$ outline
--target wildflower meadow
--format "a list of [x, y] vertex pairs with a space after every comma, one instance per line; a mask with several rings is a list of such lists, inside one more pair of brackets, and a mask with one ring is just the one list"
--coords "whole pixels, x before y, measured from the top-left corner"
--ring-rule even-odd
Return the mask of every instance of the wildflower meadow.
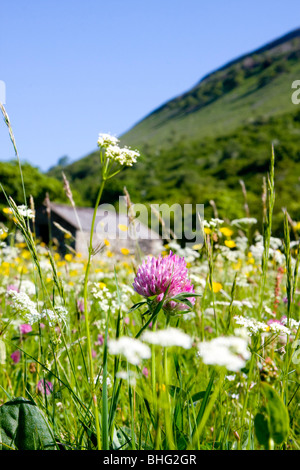
[[[182, 451], [217, 450], [299, 450], [299, 432], [300, 360], [298, 271], [300, 258], [299, 241], [300, 224], [289, 217], [288, 208], [282, 212], [282, 238], [273, 237], [272, 218], [275, 197], [274, 172], [276, 168], [276, 151], [270, 147], [270, 167], [263, 186], [261, 208], [264, 222], [260, 228], [248, 207], [244, 218], [229, 220], [216, 217], [207, 220], [199, 216], [204, 243], [186, 247], [170, 233], [169, 239], [165, 240], [160, 254], [143, 253], [138, 248], [132, 251], [121, 245], [113, 252], [107, 239], [96, 246], [93, 239], [95, 221], [104, 188], [123, 168], [133, 166], [139, 158], [139, 151], [120, 147], [116, 137], [100, 133], [98, 142], [101, 171], [87, 256], [70, 248], [68, 233], [64, 234], [68, 254], [61, 255], [51, 237], [48, 246], [35, 236], [35, 204], [22, 181], [22, 164], [18, 177], [23, 188], [24, 203], [19, 205], [6, 193], [5, 221], [0, 229], [0, 441], [2, 450], [110, 450], [122, 452], [128, 450], [173, 450]], [[11, 125], [5, 109], [0, 105], [18, 161], [19, 157]], [[65, 180], [70, 202], [76, 212], [71, 189]]]

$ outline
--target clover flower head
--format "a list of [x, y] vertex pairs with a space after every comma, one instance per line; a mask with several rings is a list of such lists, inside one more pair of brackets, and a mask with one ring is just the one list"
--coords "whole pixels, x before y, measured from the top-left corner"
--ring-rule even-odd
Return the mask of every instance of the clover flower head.
[[[133, 283], [133, 287], [135, 291], [146, 298], [157, 296], [156, 299], [159, 303], [166, 294], [166, 296], [163, 308], [168, 311], [188, 310], [189, 308], [187, 304], [176, 302], [170, 298], [182, 293], [194, 293], [194, 288], [188, 277], [188, 272], [185, 259], [171, 253], [166, 257], [162, 257], [160, 254], [158, 258], [149, 257], [140, 265]], [[189, 297], [189, 301], [193, 306], [195, 302], [195, 297]]]

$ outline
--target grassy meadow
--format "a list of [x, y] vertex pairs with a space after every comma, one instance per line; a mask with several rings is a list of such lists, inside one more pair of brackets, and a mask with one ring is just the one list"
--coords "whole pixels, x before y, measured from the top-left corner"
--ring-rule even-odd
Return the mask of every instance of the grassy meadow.
[[[155, 271], [154, 258], [145, 258], [143, 266], [138, 252], [131, 252], [121, 245], [113, 252], [107, 239], [96, 250], [91, 236], [88, 258], [71, 250], [62, 258], [53, 240], [48, 247], [35, 237], [33, 201], [23, 185], [25, 203], [18, 206], [6, 191], [7, 205], [3, 210], [5, 220], [0, 229], [0, 364], [0, 440], [2, 449], [114, 450], [218, 450], [299, 449], [299, 326], [299, 297], [298, 280], [300, 223], [291, 219], [287, 210], [282, 213], [283, 238], [272, 236], [272, 220], [276, 189], [274, 181], [274, 153], [270, 151], [270, 166], [266, 176], [261, 206], [262, 224], [258, 225], [245, 201], [244, 217], [232, 220], [215, 217], [202, 221], [204, 244], [185, 249], [170, 235], [158, 260], [163, 271]], [[138, 155], [109, 146], [102, 140], [99, 144], [100, 167], [99, 184], [95, 208], [99, 205], [104, 189], [122, 168], [134, 164]], [[160, 279], [161, 291], [143, 295], [133, 286], [140, 273], [145, 292], [152, 289], [152, 281], [157, 286], [160, 273], [171, 276], [167, 283]], [[180, 280], [184, 274], [184, 286], [193, 285], [193, 290], [180, 289], [171, 295], [172, 275]], [[3, 107], [3, 113], [18, 160], [18, 152], [8, 117]], [[70, 244], [70, 235], [65, 232], [66, 245]], [[175, 262], [169, 273], [168, 259]], [[71, 187], [66, 191], [72, 204]], [[20, 164], [20, 184], [22, 188], [22, 168]]]

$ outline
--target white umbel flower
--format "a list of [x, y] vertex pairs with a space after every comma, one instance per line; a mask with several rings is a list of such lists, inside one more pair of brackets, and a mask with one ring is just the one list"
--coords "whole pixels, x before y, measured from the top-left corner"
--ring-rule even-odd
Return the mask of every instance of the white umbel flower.
[[34, 218], [35, 214], [34, 212], [25, 205], [21, 205], [17, 207], [18, 211], [21, 216], [26, 217], [31, 219]]
[[132, 166], [134, 162], [135, 164], [137, 160], [137, 159], [140, 155], [138, 151], [135, 151], [130, 149], [126, 147], [122, 148], [116, 145], [109, 145], [106, 149], [106, 157], [115, 162], [118, 163], [123, 166]]
[[158, 345], [165, 347], [170, 347], [177, 346], [181, 347], [185, 349], [191, 349], [193, 341], [191, 337], [187, 334], [175, 328], [170, 327], [164, 330], [152, 331], [148, 331], [144, 332], [142, 336], [142, 340], [151, 344]]
[[231, 336], [232, 337], [217, 337], [208, 342], [199, 343], [198, 348], [198, 354], [202, 359], [205, 364], [212, 365], [217, 365], [226, 367], [227, 370], [235, 372], [239, 371], [245, 366], [246, 362], [251, 356], [248, 346], [248, 342], [244, 338]]
[[125, 336], [123, 336], [115, 340], [110, 340], [108, 343], [108, 347], [110, 354], [115, 355], [123, 355], [127, 360], [129, 362], [134, 365], [138, 365], [143, 359], [147, 359], [151, 357], [151, 351], [148, 345], [144, 344], [139, 339], [132, 338]]
[[11, 298], [13, 310], [21, 315], [25, 321], [32, 325], [33, 324], [40, 321], [44, 314], [39, 313], [36, 307], [36, 305], [29, 297], [25, 292], [18, 292], [12, 290], [8, 291], [8, 296]]
[[116, 145], [119, 141], [117, 138], [109, 134], [104, 133], [100, 133], [98, 137], [98, 146], [101, 148], [106, 148], [110, 146], [111, 145]]

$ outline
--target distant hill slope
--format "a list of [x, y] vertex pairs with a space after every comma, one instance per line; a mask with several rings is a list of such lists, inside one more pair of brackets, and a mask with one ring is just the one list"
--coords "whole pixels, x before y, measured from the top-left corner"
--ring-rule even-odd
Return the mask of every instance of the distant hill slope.
[[[141, 161], [133, 167], [122, 172], [116, 180], [112, 180], [104, 196], [107, 201], [116, 201], [125, 184], [136, 202], [194, 202], [206, 204], [208, 216], [211, 209], [208, 201], [215, 200], [222, 217], [243, 216], [243, 202], [239, 180], [244, 179], [247, 185], [250, 208], [252, 202], [253, 214], [259, 217], [262, 177], [267, 173], [272, 141], [275, 145], [276, 157], [276, 172], [280, 197], [277, 201], [277, 213], [279, 219], [282, 203], [290, 208], [292, 216], [300, 219], [299, 187], [300, 151], [300, 106], [292, 105], [291, 96], [292, 92], [291, 85], [294, 80], [300, 80], [300, 28], [254, 51], [230, 62], [206, 76], [190, 90], [159, 107], [120, 138], [122, 143], [139, 149], [142, 153]], [[99, 155], [96, 151], [89, 155], [63, 168], [73, 187], [79, 191], [84, 202], [90, 204], [94, 203], [98, 182]], [[61, 178], [61, 166], [49, 170], [50, 175]]]
[[160, 147], [170, 146], [183, 139], [200, 139], [204, 137], [223, 135], [230, 132], [238, 126], [249, 123], [259, 116], [267, 117], [291, 111], [295, 108], [291, 101], [291, 83], [300, 77], [300, 28], [257, 50], [230, 62], [216, 71], [206, 76], [195, 86], [187, 92], [169, 101], [154, 111], [122, 136], [122, 141], [139, 148]]

